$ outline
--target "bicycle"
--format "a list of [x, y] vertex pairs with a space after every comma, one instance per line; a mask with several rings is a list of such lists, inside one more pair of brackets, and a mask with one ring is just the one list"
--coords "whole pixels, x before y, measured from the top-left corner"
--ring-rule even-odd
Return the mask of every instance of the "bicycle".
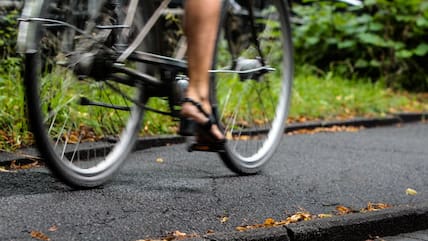
[[[87, 188], [101, 185], [108, 181], [118, 170], [132, 150], [141, 129], [141, 124], [146, 110], [170, 117], [178, 121], [180, 106], [187, 83], [186, 43], [179, 26], [183, 11], [181, 1], [161, 0], [146, 1], [130, 0], [41, 0], [28, 0], [25, 4], [19, 26], [18, 49], [24, 56], [24, 82], [29, 121], [39, 150], [47, 166], [56, 177], [72, 187]], [[285, 128], [289, 105], [293, 75], [293, 60], [289, 10], [287, 0], [225, 0], [223, 5], [219, 31], [211, 76], [210, 96], [214, 115], [227, 140], [224, 149], [217, 152], [228, 168], [237, 173], [246, 175], [260, 172], [279, 144]], [[153, 98], [167, 103], [167, 109], [158, 109], [149, 105]]]

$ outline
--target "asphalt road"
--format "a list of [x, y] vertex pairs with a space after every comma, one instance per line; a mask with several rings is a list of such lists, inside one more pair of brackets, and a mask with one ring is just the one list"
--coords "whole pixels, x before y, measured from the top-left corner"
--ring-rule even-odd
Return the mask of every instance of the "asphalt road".
[[[261, 223], [268, 218], [280, 220], [298, 211], [305, 210], [313, 214], [334, 213], [337, 206], [341, 205], [358, 210], [367, 206], [367, 202], [384, 203], [396, 206], [417, 204], [428, 201], [428, 123], [367, 129], [356, 132], [322, 133], [311, 135], [285, 136], [277, 153], [260, 175], [241, 177], [229, 171], [214, 153], [187, 153], [183, 144], [140, 151], [132, 155], [124, 167], [111, 183], [99, 189], [79, 191], [71, 190], [51, 177], [45, 169], [41, 168], [11, 173], [0, 172], [0, 240], [32, 240], [31, 231], [41, 232], [52, 240], [128, 240], [153, 239], [177, 230], [184, 233], [204, 234], [208, 232], [233, 232], [237, 226]], [[408, 187], [416, 190], [417, 194], [413, 196], [405, 194]]]

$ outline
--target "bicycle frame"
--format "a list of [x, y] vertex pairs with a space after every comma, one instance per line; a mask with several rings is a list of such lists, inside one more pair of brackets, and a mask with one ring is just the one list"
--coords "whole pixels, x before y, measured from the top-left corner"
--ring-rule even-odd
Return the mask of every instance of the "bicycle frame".
[[[161, 54], [152, 53], [149, 51], [142, 51], [138, 49], [143, 43], [147, 43], [147, 38], [150, 33], [156, 32], [155, 23], [161, 18], [169, 13], [183, 14], [183, 1], [179, 0], [159, 0], [159, 6], [150, 13], [151, 15], [145, 22], [144, 26], [135, 38], [134, 41], [120, 51], [119, 56], [114, 62], [112, 66], [113, 72], [121, 73], [131, 77], [126, 80], [121, 79], [117, 76], [111, 76], [122, 82], [129, 82], [131, 86], [136, 83], [149, 86], [150, 88], [150, 97], [167, 97], [171, 100], [175, 99], [171, 90], [175, 90], [176, 76], [187, 74], [187, 63], [183, 58], [186, 51], [186, 47], [178, 52], [181, 52], [173, 57], [167, 57]], [[20, 19], [22, 25], [26, 26], [26, 28], [20, 28], [18, 43], [18, 49], [24, 53], [31, 53], [36, 52], [37, 34], [34, 29], [34, 24], [46, 23], [57, 24], [72, 28], [74, 27], [63, 22], [40, 18], [43, 1], [32, 0], [25, 4], [23, 12], [23, 18]], [[100, 26], [96, 28], [105, 29], [110, 29], [117, 32], [117, 36], [129, 34], [129, 27], [133, 23], [139, 4], [144, 4], [144, 2], [137, 0], [129, 0], [128, 4], [128, 11], [122, 25]], [[211, 73], [217, 73], [222, 72], [231, 73], [235, 73], [243, 76], [269, 72], [275, 70], [268, 66], [264, 65], [262, 60], [262, 65], [254, 65], [249, 68], [241, 69], [237, 69], [236, 66], [231, 66], [230, 69], [214, 70], [210, 70]], [[255, 14], [254, 12], [246, 10], [245, 0], [223, 0], [222, 21], [229, 10], [237, 15], [241, 15]], [[162, 69], [166, 74], [161, 74], [161, 78], [129, 68], [122, 64], [127, 60], [129, 60]], [[87, 0], [87, 9], [91, 12], [97, 12], [105, 1], [91, 0]], [[362, 5], [361, 1], [357, 0], [336, 0], [352, 5]], [[177, 116], [173, 113], [167, 113], [144, 106], [145, 109], [162, 114]], [[122, 0], [106, 0], [113, 4], [121, 4]], [[171, 4], [182, 9], [178, 10], [170, 8]], [[179, 103], [173, 103], [173, 105], [179, 105]], [[232, 50], [229, 49], [233, 57]], [[250, 27], [254, 29], [255, 25]], [[77, 31], [81, 30], [73, 28]]]
[[[156, 54], [138, 50], [149, 34], [153, 29], [156, 22], [163, 16], [171, 12], [182, 14], [183, 12], [168, 8], [172, 2], [177, 7], [183, 8], [183, 1], [171, 0], [160, 0], [160, 4], [146, 21], [143, 28], [138, 34], [134, 41], [124, 48], [119, 47], [116, 49], [123, 49], [111, 67], [113, 72], [125, 74], [129, 78], [125, 79], [116, 75], [110, 76], [117, 81], [131, 85], [140, 84], [150, 86], [150, 97], [167, 97], [172, 101], [172, 105], [180, 105], [174, 95], [176, 76], [187, 74], [187, 62], [183, 59], [186, 47], [175, 57], [167, 57], [160, 54]], [[72, 29], [86, 35], [89, 38], [93, 38], [82, 30], [61, 21], [45, 18], [41, 18], [44, 1], [39, 1], [33, 0], [27, 2], [24, 7], [22, 18], [20, 18], [20, 30], [18, 34], [18, 51], [25, 54], [31, 54], [37, 52], [38, 33], [35, 32], [35, 24], [49, 24], [58, 25]], [[126, 17], [122, 25], [96, 26], [96, 28], [103, 29], [109, 29], [116, 32], [120, 41], [122, 35], [126, 35], [129, 31], [129, 27], [133, 23], [136, 13], [137, 6], [141, 4], [140, 0], [129, 0]], [[217, 73], [222, 72], [239, 74], [243, 76], [266, 73], [275, 70], [268, 66], [258, 64], [251, 67], [246, 67], [240, 69], [233, 65], [230, 69], [214, 70], [210, 70], [211, 73]], [[161, 74], [162, 79], [130, 68], [122, 64], [127, 60], [129, 60], [162, 69], [166, 74]], [[235, 0], [224, 0], [223, 5], [222, 14], [226, 14], [230, 11], [238, 13], [243, 16], [251, 14], [255, 14], [252, 10], [248, 11]], [[94, 0], [89, 0], [86, 2], [89, 13], [97, 12], [105, 2]], [[144, 109], [161, 114], [174, 116], [177, 117], [177, 113], [170, 113], [152, 109], [146, 106], [142, 106]], [[121, 0], [113, 0], [112, 4], [121, 4]], [[89, 102], [85, 102], [86, 105], [99, 105], [101, 104]], [[225, 15], [220, 18], [225, 20]], [[110, 106], [104, 106], [106, 107], [115, 108]]]
[[[140, 1], [136, 0], [105, 0], [101, 3], [90, 0], [29, 0], [20, 22], [19, 47], [24, 54], [25, 72], [24, 81], [30, 120], [37, 144], [49, 167], [62, 180], [73, 186], [90, 187], [100, 185], [110, 178], [125, 160], [139, 136], [145, 109], [189, 121], [179, 114], [185, 93], [180, 86], [188, 85], [186, 54], [187, 48], [180, 25], [183, 12], [182, 2], [171, 0]], [[216, 151], [229, 168], [239, 174], [256, 174], [270, 158], [279, 144], [285, 127], [290, 100], [293, 75], [293, 54], [289, 10], [287, 0], [222, 0], [223, 6], [221, 20], [214, 50], [209, 92], [210, 108], [200, 112], [211, 119], [206, 124], [216, 125], [228, 140], [225, 146], [213, 138], [214, 144], [199, 142], [198, 138], [189, 137], [189, 151]], [[208, 125], [195, 123], [196, 130], [181, 128], [178, 134], [210, 137], [213, 133], [201, 128]], [[95, 154], [85, 150], [85, 146], [92, 146], [92, 141], [101, 147]], [[149, 108], [152, 104], [162, 111]], [[148, 100], [153, 97], [157, 99], [153, 102]]]

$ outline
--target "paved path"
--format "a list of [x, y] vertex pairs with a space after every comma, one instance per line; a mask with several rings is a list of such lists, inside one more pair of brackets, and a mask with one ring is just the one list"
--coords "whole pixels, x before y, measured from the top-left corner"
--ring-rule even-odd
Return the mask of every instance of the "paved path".
[[389, 236], [380, 238], [375, 240], [376, 241], [428, 241], [428, 230], [421, 230], [423, 231], [419, 231], [411, 233], [404, 233], [399, 235], [393, 236]]
[[[367, 206], [368, 202], [389, 204], [395, 206], [412, 205], [428, 201], [428, 124], [413, 124], [400, 127], [395, 126], [363, 130], [359, 132], [321, 133], [314, 135], [298, 135], [285, 137], [279, 150], [261, 175], [243, 177], [237, 176], [224, 167], [215, 154], [199, 153], [186, 153], [183, 145], [155, 148], [138, 152], [130, 157], [127, 164], [110, 184], [102, 188], [93, 190], [74, 191], [54, 180], [44, 168], [12, 173], [0, 173], [0, 240], [31, 240], [31, 231], [42, 232], [53, 240], [136, 240], [163, 236], [176, 230], [181, 232], [202, 235], [208, 232], [221, 233], [233, 232], [237, 226], [262, 223], [268, 218], [279, 220], [302, 210], [315, 214], [335, 213], [335, 207], [342, 205], [357, 210]], [[418, 193], [414, 196], [406, 195], [406, 188], [415, 189]]]

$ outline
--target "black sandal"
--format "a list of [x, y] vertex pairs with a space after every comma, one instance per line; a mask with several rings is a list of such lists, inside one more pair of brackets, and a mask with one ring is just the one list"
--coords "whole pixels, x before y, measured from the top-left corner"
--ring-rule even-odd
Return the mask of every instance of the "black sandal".
[[211, 131], [212, 126], [216, 124], [217, 122], [214, 116], [209, 114], [203, 109], [201, 103], [197, 102], [190, 98], [184, 98], [183, 103], [190, 103], [198, 109], [204, 116], [209, 120], [202, 124], [197, 123], [193, 119], [185, 117], [181, 117], [179, 134], [183, 136], [197, 136], [196, 142], [190, 144], [188, 150], [191, 151], [207, 151], [218, 152], [224, 150], [224, 147], [226, 140], [225, 138], [219, 140]]

